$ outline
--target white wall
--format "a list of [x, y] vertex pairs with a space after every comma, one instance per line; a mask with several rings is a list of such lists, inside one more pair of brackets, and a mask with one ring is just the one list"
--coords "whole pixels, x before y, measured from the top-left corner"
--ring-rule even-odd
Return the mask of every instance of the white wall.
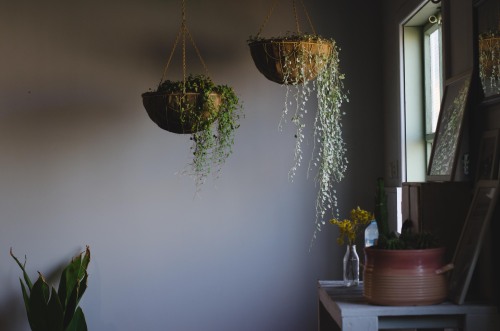
[[[50, 1], [18, 0], [0, 4], [0, 226], [0, 330], [6, 331], [28, 330], [18, 277], [22, 274], [8, 254], [11, 246], [18, 257], [28, 256], [27, 269], [34, 279], [38, 270], [49, 276], [88, 244], [92, 253], [88, 291], [81, 302], [90, 330], [171, 330], [179, 331], [202, 330], [315, 330], [317, 312], [316, 279], [340, 279], [343, 248], [335, 245], [336, 229], [326, 226], [309, 252], [314, 223], [316, 189], [312, 178], [307, 179], [305, 166], [291, 184], [286, 173], [293, 163], [294, 129], [288, 125], [282, 133], [278, 129], [285, 89], [264, 79], [255, 69], [245, 42], [248, 36], [256, 33], [269, 9], [268, 1], [188, 1], [188, 25], [215, 81], [233, 86], [244, 102], [245, 116], [236, 137], [234, 151], [217, 181], [208, 181], [197, 197], [192, 179], [177, 174], [190, 160], [188, 136], [166, 133], [149, 120], [139, 94], [157, 85], [180, 24], [180, 1]], [[335, 38], [342, 48], [341, 60], [351, 101], [345, 105], [345, 137], [349, 150], [349, 170], [338, 190], [342, 214], [357, 205], [372, 209], [375, 179], [383, 174], [383, 139], [381, 61], [381, 22], [377, 1], [321, 1], [307, 4], [318, 32]], [[192, 69], [197, 65], [197, 58], [191, 53]], [[312, 151], [308, 144], [305, 155]]]

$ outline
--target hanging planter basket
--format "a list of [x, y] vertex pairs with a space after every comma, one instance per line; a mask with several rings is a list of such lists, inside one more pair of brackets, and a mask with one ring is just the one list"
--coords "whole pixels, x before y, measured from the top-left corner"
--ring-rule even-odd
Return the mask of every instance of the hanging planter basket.
[[296, 85], [316, 78], [319, 73], [323, 70], [333, 49], [333, 44], [330, 40], [326, 40], [321, 38], [309, 39], [305, 39], [299, 36], [279, 39], [265, 39], [248, 42], [252, 58], [258, 70], [268, 79], [279, 84]]
[[267, 38], [261, 37], [262, 31], [267, 24], [279, 0], [276, 0], [270, 9], [269, 13], [256, 36], [252, 37], [248, 40], [251, 55], [257, 69], [268, 79], [279, 84], [292, 85], [302, 84], [315, 79], [322, 70], [324, 70], [334, 50], [334, 45], [333, 41], [317, 35], [302, 0], [299, 1], [302, 5], [304, 13], [308, 20], [311, 33], [306, 33], [302, 32], [299, 22], [299, 17], [295, 0], [292, 0], [292, 7], [295, 18], [296, 28], [296, 32], [292, 34], [288, 33], [286, 35], [272, 38]]
[[216, 93], [210, 93], [209, 98], [206, 100], [201, 93], [185, 92], [187, 93], [177, 92], [163, 92], [147, 92], [142, 94], [143, 104], [151, 120], [161, 128], [167, 131], [180, 134], [189, 134], [197, 132], [212, 124], [216, 118], [221, 104], [221, 96]]
[[[233, 105], [227, 103], [227, 98], [223, 98], [223, 93], [233, 92], [228, 86], [216, 86], [209, 77], [208, 70], [202, 57], [187, 27], [185, 11], [185, 0], [182, 0], [182, 23], [169, 57], [157, 90], [143, 93], [142, 98], [143, 104], [151, 120], [161, 128], [167, 131], [180, 134], [192, 134], [203, 130], [207, 130], [216, 119], [221, 108], [232, 108]], [[187, 36], [195, 50], [201, 63], [205, 70], [205, 75], [187, 75], [186, 52], [186, 42]], [[182, 70], [183, 78], [179, 81], [172, 81], [166, 79], [168, 69], [179, 41], [182, 45]]]
[[499, 82], [500, 78], [500, 34], [498, 31], [487, 34], [482, 34], [479, 38], [479, 75], [481, 80], [483, 91], [487, 97], [493, 94], [497, 94], [500, 90]]
[[[185, 0], [181, 0], [182, 6], [182, 23], [156, 91], [149, 91], [141, 94], [143, 105], [150, 119], [162, 129], [177, 134], [189, 134], [192, 142], [191, 151], [193, 157], [190, 170], [183, 171], [183, 174], [192, 175], [198, 188], [202, 185], [210, 172], [218, 174], [222, 166], [231, 153], [234, 142], [235, 131], [239, 126], [238, 121], [240, 117], [241, 105], [239, 99], [233, 89], [226, 85], [217, 85], [211, 80], [205, 63], [187, 27], [185, 11]], [[205, 70], [205, 74], [187, 74], [186, 55], [186, 41], [188, 37]], [[180, 42], [182, 46], [182, 79], [175, 81], [166, 79], [168, 69], [177, 46]]]
[[[257, 69], [268, 79], [285, 87], [285, 100], [279, 127], [288, 121], [295, 127], [294, 163], [289, 172], [289, 177], [292, 181], [297, 170], [304, 163], [302, 147], [304, 143], [309, 109], [315, 113], [312, 128], [313, 149], [308, 170], [316, 169], [315, 181], [318, 185], [318, 193], [316, 199], [316, 214], [313, 241], [324, 222], [324, 217], [331, 212], [337, 213], [337, 195], [335, 185], [343, 179], [347, 168], [347, 149], [343, 137], [342, 118], [345, 113], [340, 108], [343, 102], [348, 100], [343, 83], [345, 77], [340, 69], [339, 48], [334, 39], [323, 37], [316, 33], [306, 8], [302, 0], [291, 0], [291, 5], [295, 20], [296, 30], [273, 38], [262, 37], [262, 32], [273, 12], [279, 0], [274, 0], [269, 12], [257, 34], [247, 40], [251, 55]], [[301, 31], [300, 23], [299, 16], [297, 9], [299, 3], [309, 24], [308, 32]], [[307, 101], [316, 96], [316, 103]], [[287, 31], [282, 26], [280, 31]]]

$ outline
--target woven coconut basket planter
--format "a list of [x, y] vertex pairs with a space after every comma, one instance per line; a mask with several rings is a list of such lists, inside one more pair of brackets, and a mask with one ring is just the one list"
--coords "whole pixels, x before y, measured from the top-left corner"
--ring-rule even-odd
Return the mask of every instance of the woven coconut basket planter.
[[296, 85], [315, 79], [320, 72], [324, 69], [328, 58], [333, 50], [333, 45], [331, 41], [319, 39], [313, 40], [274, 39], [272, 40], [263, 40], [253, 41], [249, 43], [250, 50], [252, 58], [258, 70], [268, 79], [279, 84]]
[[161, 128], [167, 131], [180, 134], [189, 134], [197, 132], [203, 129], [207, 124], [211, 124], [215, 119], [220, 107], [221, 101], [221, 96], [215, 93], [211, 93], [208, 100], [203, 100], [200, 94], [187, 92], [185, 93], [147, 92], [142, 94], [143, 104], [151, 120]]
[[487, 37], [479, 39], [479, 59], [480, 71], [485, 77], [490, 78], [494, 75], [498, 76], [498, 65], [500, 62], [499, 54], [500, 50], [500, 37]]

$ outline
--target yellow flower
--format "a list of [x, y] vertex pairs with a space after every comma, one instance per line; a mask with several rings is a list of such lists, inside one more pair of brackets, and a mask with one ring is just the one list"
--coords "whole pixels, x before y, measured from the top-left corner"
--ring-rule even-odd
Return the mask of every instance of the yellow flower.
[[346, 238], [349, 244], [353, 244], [355, 241], [359, 227], [361, 227], [367, 224], [374, 219], [374, 215], [368, 211], [361, 209], [359, 206], [355, 209], [351, 210], [350, 215], [350, 219], [346, 219], [340, 220], [336, 218], [331, 219], [329, 222], [334, 225], [338, 226], [340, 232], [336, 242], [340, 245], [344, 245], [345, 239]]

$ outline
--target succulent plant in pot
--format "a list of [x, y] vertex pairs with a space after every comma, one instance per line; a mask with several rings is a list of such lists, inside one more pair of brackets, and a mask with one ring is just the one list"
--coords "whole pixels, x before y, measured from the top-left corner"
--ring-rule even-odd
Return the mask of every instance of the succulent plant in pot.
[[400, 234], [390, 230], [388, 219], [387, 197], [385, 191], [383, 178], [378, 178], [375, 201], [375, 217], [378, 225], [379, 237], [375, 246], [365, 247], [364, 288], [364, 297], [371, 303], [383, 305], [422, 305], [435, 304], [445, 301], [448, 295], [448, 285], [446, 273], [451, 268], [446, 263], [445, 258], [446, 248], [442, 246], [433, 234], [426, 232], [417, 232], [411, 225], [411, 221], [406, 220]]

